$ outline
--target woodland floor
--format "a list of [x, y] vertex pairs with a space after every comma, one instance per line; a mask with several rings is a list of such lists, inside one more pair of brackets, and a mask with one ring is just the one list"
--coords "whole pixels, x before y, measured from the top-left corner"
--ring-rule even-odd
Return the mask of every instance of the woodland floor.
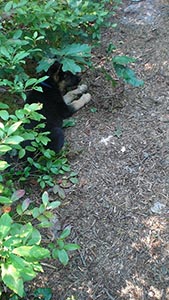
[[[35, 282], [36, 286], [47, 286], [52, 288], [53, 300], [169, 300], [169, 275], [168, 271], [169, 259], [169, 232], [167, 228], [169, 191], [169, 67], [168, 63], [169, 35], [169, 0], [154, 0], [130, 1], [124, 0], [112, 22], [117, 22], [117, 29], [104, 29], [102, 37], [102, 47], [93, 54], [96, 65], [100, 65], [104, 60], [106, 49], [110, 42], [114, 43], [120, 50], [115, 53], [132, 56], [138, 59], [134, 67], [137, 75], [145, 81], [144, 87], [138, 88], [120, 84], [116, 89], [112, 89], [111, 83], [107, 81], [99, 70], [86, 72], [82, 83], [87, 83], [93, 100], [84, 108], [75, 115], [77, 126], [66, 129], [66, 138], [71, 148], [70, 163], [73, 170], [78, 172], [79, 184], [65, 189], [66, 195], [59, 213], [59, 218], [63, 228], [68, 225], [72, 226], [71, 242], [76, 242], [81, 245], [81, 250], [72, 252], [68, 266], [64, 267], [55, 261], [47, 262], [57, 268], [44, 267], [44, 274], [40, 275]], [[111, 65], [107, 64], [107, 68], [111, 71]], [[96, 108], [93, 113], [90, 108]]]

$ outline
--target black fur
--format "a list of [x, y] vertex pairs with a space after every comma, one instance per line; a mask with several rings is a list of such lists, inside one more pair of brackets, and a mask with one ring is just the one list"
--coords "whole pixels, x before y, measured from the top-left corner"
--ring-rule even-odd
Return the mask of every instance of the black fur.
[[[27, 95], [26, 103], [30, 104], [35, 103], [43, 103], [43, 108], [39, 112], [47, 119], [45, 120], [41, 121], [45, 123], [45, 127], [43, 131], [50, 131], [49, 137], [51, 140], [47, 146], [49, 148], [55, 151], [56, 153], [60, 151], [63, 146], [64, 142], [64, 136], [62, 128], [63, 120], [71, 116], [75, 111], [74, 107], [70, 104], [66, 104], [64, 101], [63, 96], [68, 90], [70, 88], [72, 89], [77, 86], [81, 79], [76, 75], [75, 75], [68, 71], [63, 73], [61, 64], [55, 62], [49, 69], [47, 75], [50, 77], [40, 84], [44, 92], [35, 91], [37, 90], [33, 90]], [[34, 121], [24, 127], [32, 129], [39, 123]]]

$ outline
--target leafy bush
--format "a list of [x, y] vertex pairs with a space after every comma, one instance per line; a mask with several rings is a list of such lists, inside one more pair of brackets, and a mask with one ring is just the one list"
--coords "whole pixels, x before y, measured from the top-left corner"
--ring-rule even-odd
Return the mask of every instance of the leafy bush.
[[[0, 3], [0, 13], [1, 11], [0, 24], [1, 29], [0, 36], [0, 86], [3, 86], [8, 91], [12, 93], [20, 93], [25, 100], [25, 93], [31, 88], [41, 90], [38, 84], [46, 78], [44, 77], [39, 79], [29, 78], [29, 67], [30, 59], [34, 60], [37, 71], [47, 70], [56, 58], [63, 64], [63, 69], [72, 71], [74, 73], [81, 70], [84, 65], [91, 63], [91, 46], [88, 45], [91, 41], [94, 46], [95, 42], [100, 40], [100, 35], [101, 25], [111, 25], [107, 21], [110, 15], [109, 9], [104, 6], [112, 1], [103, 0], [98, 3], [98, 1], [40, 1], [14, 0]], [[42, 155], [39, 159], [30, 157], [27, 160], [29, 164], [22, 170], [17, 170], [11, 167], [11, 172], [5, 171], [9, 179], [13, 176], [19, 176], [21, 181], [25, 180], [31, 173], [31, 167], [35, 168], [38, 172], [38, 181], [43, 189], [46, 184], [53, 185], [51, 174], [59, 174], [70, 170], [65, 156], [58, 158], [51, 150], [44, 150], [44, 146], [48, 143], [48, 138], [44, 133], [32, 132], [25, 132], [23, 125], [30, 117], [27, 111], [28, 106], [23, 109], [17, 110], [14, 115], [9, 115], [6, 107], [2, 107], [0, 114], [2, 120], [1, 127], [1, 137], [3, 142], [0, 149], [2, 155], [12, 150], [12, 154], [19, 153], [19, 158], [24, 158], [26, 150], [34, 153], [38, 150]], [[23, 140], [32, 140], [31, 144], [24, 149], [21, 143]], [[0, 165], [1, 170], [8, 168], [8, 164], [4, 159]], [[39, 118], [37, 112], [32, 112], [35, 118]], [[114, 2], [121, 2], [117, 0]]]
[[1, 28], [0, 39], [0, 63], [1, 69], [0, 73], [1, 77], [0, 84], [7, 87], [12, 92], [21, 92], [24, 86], [24, 82], [28, 79], [28, 75], [25, 70], [26, 61], [30, 58], [37, 62], [37, 71], [47, 70], [50, 65], [52, 64], [56, 57], [63, 63], [63, 70], [69, 70], [74, 73], [79, 72], [84, 65], [90, 63], [91, 57], [91, 47], [88, 43], [100, 40], [100, 30], [102, 25], [105, 25], [105, 21], [110, 15], [109, 10], [105, 8], [105, 4], [110, 1], [105, 0], [99, 1], [76, 1], [72, 0], [66, 1], [33, 1], [23, 0], [19, 2], [15, 0], [1, 3], [0, 10], [1, 15], [0, 24]]
[[46, 248], [41, 246], [41, 234], [38, 228], [52, 227], [52, 219], [54, 216], [51, 210], [58, 208], [60, 201], [49, 202], [49, 197], [47, 192], [44, 192], [42, 196], [42, 203], [38, 206], [34, 206], [30, 199], [26, 198], [17, 205], [17, 201], [24, 196], [25, 192], [24, 190], [18, 190], [13, 193], [11, 197], [0, 197], [0, 206], [1, 210], [0, 225], [1, 230], [0, 237], [0, 263], [1, 275], [0, 296], [3, 290], [2, 283], [6, 285], [10, 289], [21, 297], [24, 295], [24, 282], [29, 281], [36, 277], [37, 273], [43, 271], [40, 261], [45, 258], [57, 258], [64, 266], [69, 262], [68, 251], [80, 249], [77, 244], [73, 244], [65, 243], [65, 239], [70, 235], [70, 228], [65, 228], [58, 238], [54, 238], [54, 242], [48, 244]]
[[[128, 65], [128, 64], [137, 62], [136, 61], [136, 59], [132, 57], [124, 56], [120, 55], [122, 56], [115, 56], [111, 57], [107, 56], [107, 61], [110, 61], [117, 76], [114, 76], [121, 79], [128, 84], [129, 84], [135, 87], [139, 87], [143, 85], [144, 84], [143, 80], [141, 80], [137, 78], [135, 73]], [[106, 80], [111, 81], [113, 87], [117, 85], [117, 78], [115, 78], [111, 75], [109, 73], [104, 66], [101, 69], [103, 73], [105, 76]]]
[[[29, 77], [28, 70], [30, 59], [33, 60], [37, 72], [46, 71], [53, 62], [57, 59], [63, 64], [63, 71], [69, 70], [75, 73], [80, 72], [85, 65], [91, 65], [91, 47], [95, 46], [96, 42], [100, 41], [101, 35], [101, 28], [104, 26], [116, 26], [108, 21], [115, 12], [109, 9], [108, 4], [115, 8], [115, 3], [120, 3], [120, 0], [112, 1], [108, 0], [96, 1], [76, 1], [72, 0], [66, 1], [30, 1], [26, 0], [18, 1], [15, 0], [1, 3], [0, 8], [0, 25], [1, 29], [0, 36], [0, 85], [6, 87], [11, 93], [21, 93], [24, 98], [24, 90], [33, 83], [35, 87], [38, 82], [34, 81], [30, 81], [26, 84]], [[117, 63], [119, 67], [119, 62], [116, 61], [116, 67], [113, 62], [113, 66], [118, 75], [126, 80], [126, 73], [117, 70]], [[129, 83], [134, 84], [134, 80], [130, 80]], [[112, 49], [109, 46], [109, 51]], [[135, 76], [130, 73], [130, 76]]]
[[[31, 130], [25, 130], [22, 125], [26, 123], [31, 119], [35, 120], [39, 120], [44, 117], [37, 112], [42, 107], [38, 104], [25, 105], [23, 109], [16, 110], [14, 115], [8, 112], [8, 107], [5, 103], [0, 103], [0, 118], [5, 121], [5, 125], [0, 121], [0, 153], [1, 157], [0, 164], [0, 170], [4, 172], [0, 177], [0, 262], [0, 276], [1, 280], [0, 289], [0, 297], [3, 290], [3, 284], [21, 297], [24, 295], [24, 282], [33, 279], [38, 273], [43, 271], [40, 261], [45, 258], [57, 258], [64, 266], [69, 262], [68, 251], [79, 249], [78, 244], [73, 244], [65, 243], [65, 239], [70, 235], [70, 228], [66, 228], [58, 238], [54, 237], [53, 241], [45, 248], [41, 246], [41, 241], [42, 237], [38, 228], [44, 227], [44, 228], [53, 226], [52, 220], [54, 217], [52, 210], [58, 208], [60, 201], [49, 202], [48, 192], [44, 192], [42, 196], [42, 202], [39, 206], [35, 206], [29, 198], [25, 198], [21, 203], [20, 199], [25, 196], [25, 190], [15, 190], [13, 182], [14, 176], [20, 177], [20, 180], [24, 180], [28, 177], [32, 164], [42, 175], [44, 171], [49, 172], [44, 175], [39, 176], [38, 180], [41, 186], [50, 185], [54, 185], [50, 172], [53, 174], [63, 174], [70, 170], [66, 158], [59, 158], [51, 151], [44, 148], [49, 140], [45, 133], [39, 133], [36, 127], [34, 132]], [[32, 158], [28, 157], [26, 162], [31, 164], [24, 169], [18, 170], [16, 168], [8, 170], [10, 164], [9, 160], [14, 156], [16, 149], [19, 154], [19, 158], [23, 158], [27, 150], [35, 152], [38, 150], [42, 155], [39, 159], [43, 159], [43, 164], [36, 161]], [[61, 198], [65, 197], [64, 192], [59, 186], [55, 185], [53, 191]], [[23, 148], [21, 143], [26, 140], [32, 140], [32, 146], [29, 145]], [[72, 172], [69, 179], [75, 184], [76, 174]], [[11, 156], [8, 155], [11, 151]]]
[[[8, 112], [9, 107], [5, 103], [0, 103], [0, 118], [6, 123], [0, 122], [0, 156], [2, 157], [0, 161], [0, 170], [4, 171], [3, 176], [0, 176], [0, 182], [17, 179], [17, 181], [22, 182], [26, 181], [31, 176], [37, 180], [43, 189], [46, 185], [50, 186], [54, 186], [53, 175], [65, 174], [65, 172], [70, 172], [71, 170], [64, 152], [63, 152], [58, 155], [53, 151], [45, 148], [49, 140], [46, 132], [39, 132], [40, 127], [44, 126], [44, 124], [38, 125], [32, 130], [24, 130], [23, 125], [33, 120], [39, 120], [45, 118], [37, 112], [42, 106], [38, 104], [25, 105], [23, 109], [19, 109], [15, 111], [15, 115]], [[25, 157], [26, 154], [25, 162], [16, 164], [17, 156], [21, 159]], [[31, 140], [31, 144], [22, 142], [27, 140]], [[0, 193], [2, 193], [4, 189], [0, 189]], [[33, 157], [28, 157], [32, 154], [33, 152]], [[28, 156], [27, 151], [30, 153]]]

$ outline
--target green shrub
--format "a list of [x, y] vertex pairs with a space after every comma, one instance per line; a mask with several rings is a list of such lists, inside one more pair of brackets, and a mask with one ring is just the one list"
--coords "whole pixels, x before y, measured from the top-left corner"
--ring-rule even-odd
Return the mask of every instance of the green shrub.
[[[39, 79], [29, 78], [28, 69], [30, 59], [34, 60], [37, 71], [47, 70], [56, 58], [63, 63], [63, 69], [72, 71], [74, 73], [81, 70], [86, 64], [91, 64], [91, 41], [93, 47], [100, 39], [101, 26], [110, 25], [107, 20], [111, 14], [106, 7], [107, 3], [111, 3], [111, 1], [103, 0], [98, 3], [98, 1], [40, 1], [15, 0], [13, 1], [5, 1], [0, 4], [0, 25], [1, 29], [0, 34], [0, 85], [9, 92], [21, 94], [22, 98], [26, 99], [26, 93], [31, 88], [41, 90], [38, 84], [47, 77], [43, 77]], [[45, 133], [39, 133], [35, 130], [27, 133], [23, 128], [23, 124], [31, 118], [39, 118], [37, 112], [31, 112], [31, 117], [27, 111], [28, 106], [10, 115], [7, 108], [1, 106], [1, 137], [0, 154], [5, 154], [10, 151], [12, 155], [18, 153], [19, 158], [24, 158], [26, 149], [30, 152], [38, 152], [41, 154], [39, 159], [35, 154], [35, 159], [31, 158], [27, 158], [28, 166], [18, 170], [12, 167], [5, 172], [9, 180], [17, 175], [22, 182], [29, 177], [31, 173], [31, 166], [37, 170], [36, 175], [38, 181], [43, 189], [47, 185], [53, 186], [53, 180], [51, 174], [62, 174], [70, 169], [66, 159], [64, 155], [58, 158], [55, 153], [49, 150], [44, 150], [44, 146], [48, 143], [48, 138]], [[31, 145], [23, 149], [21, 141], [32, 140]], [[3, 159], [0, 166], [1, 170], [8, 168], [8, 163]], [[9, 128], [13, 129], [12, 137]]]
[[56, 57], [63, 63], [63, 70], [69, 70], [74, 73], [79, 72], [84, 65], [90, 64], [91, 58], [91, 48], [90, 43], [94, 44], [96, 41], [100, 40], [100, 34], [101, 26], [111, 24], [105, 22], [110, 15], [109, 10], [105, 8], [105, 4], [112, 1], [103, 0], [98, 3], [98, 1], [76, 1], [72, 0], [66, 1], [30, 1], [26, 0], [18, 1], [4, 1], [0, 6], [0, 13], [1, 17], [0, 22], [1, 29], [0, 38], [0, 63], [1, 69], [0, 73], [1, 77], [0, 84], [7, 87], [12, 92], [20, 92], [24, 86], [24, 82], [28, 79], [28, 75], [25, 70], [26, 61], [30, 58], [36, 60], [37, 71], [47, 70], [50, 65], [52, 64]]
[[43, 192], [41, 204], [35, 207], [29, 198], [25, 198], [22, 202], [17, 203], [25, 194], [25, 190], [18, 190], [13, 193], [11, 197], [0, 197], [0, 207], [1, 211], [0, 222], [0, 229], [1, 227], [0, 238], [0, 295], [1, 297], [3, 290], [3, 284], [15, 293], [22, 297], [24, 296], [24, 282], [29, 281], [36, 277], [37, 273], [43, 271], [40, 261], [45, 258], [57, 258], [64, 266], [69, 262], [68, 251], [76, 250], [80, 247], [76, 244], [66, 243], [65, 240], [70, 234], [70, 228], [65, 229], [58, 238], [53, 237], [53, 242], [48, 244], [47, 247], [42, 247], [41, 243], [42, 237], [38, 228], [44, 228], [53, 226], [52, 220], [54, 217], [52, 210], [58, 208], [60, 201], [49, 202], [49, 197], [47, 192]]
[[[51, 151], [44, 148], [49, 140], [45, 133], [39, 133], [37, 128], [33, 130], [24, 130], [22, 125], [27, 123], [30, 119], [37, 120], [44, 119], [37, 111], [42, 107], [38, 104], [25, 105], [23, 109], [16, 110], [14, 115], [8, 112], [8, 107], [5, 103], [0, 103], [0, 118], [6, 123], [0, 122], [0, 170], [4, 172], [0, 177], [0, 268], [0, 297], [2, 294], [4, 285], [21, 297], [24, 295], [24, 282], [31, 280], [39, 273], [43, 271], [40, 261], [45, 258], [51, 258], [58, 259], [64, 266], [69, 262], [68, 251], [79, 249], [79, 245], [66, 243], [65, 240], [70, 234], [70, 228], [65, 229], [58, 238], [54, 237], [53, 242], [48, 244], [46, 248], [41, 246], [42, 237], [38, 228], [44, 227], [44, 228], [53, 226], [52, 220], [54, 217], [52, 210], [58, 208], [61, 202], [57, 200], [50, 203], [47, 191], [43, 193], [41, 204], [36, 207], [30, 199], [26, 197], [23, 201], [19, 200], [25, 196], [25, 190], [16, 190], [13, 181], [16, 177], [21, 181], [25, 180], [30, 174], [32, 164], [39, 172], [38, 180], [42, 188], [47, 184], [53, 186], [54, 184], [51, 174], [63, 174], [71, 170], [65, 157], [58, 157]], [[14, 168], [9, 169], [10, 163], [6, 159], [6, 155], [10, 153], [12, 158], [16, 150], [20, 158], [24, 158], [27, 150], [37, 152], [41, 153], [40, 159], [44, 159], [40, 163], [32, 158], [28, 157], [27, 161], [30, 165], [20, 169]], [[61, 199], [65, 197], [63, 190], [56, 184], [53, 189], [54, 193]], [[32, 140], [32, 146], [27, 145], [24, 149], [21, 143], [25, 140]], [[68, 178], [75, 184], [76, 174], [72, 172]], [[45, 173], [46, 171], [46, 175], [39, 175]]]
[[[45, 148], [49, 140], [46, 132], [40, 132], [39, 129], [45, 125], [43, 123], [38, 125], [32, 130], [24, 130], [23, 125], [30, 122], [30, 120], [34, 120], [38, 121], [45, 118], [37, 112], [41, 108], [41, 104], [32, 104], [30, 105], [26, 104], [23, 109], [19, 109], [15, 111], [15, 115], [8, 112], [9, 107], [5, 103], [0, 103], [0, 117], [4, 122], [0, 122], [0, 154], [1, 158], [0, 163], [0, 170], [4, 171], [2, 176], [0, 176], [0, 180], [1, 186], [4, 181], [16, 180], [20, 182], [26, 181], [30, 176], [37, 180], [43, 189], [46, 185], [53, 186], [54, 184], [53, 176], [55, 175], [64, 174], [71, 171], [64, 150], [58, 156], [54, 151]], [[18, 160], [17, 164], [17, 158], [23, 159], [27, 152], [29, 153], [33, 153], [32, 157], [28, 157], [21, 162], [21, 168]], [[30, 140], [31, 144], [29, 143], [23, 148], [22, 141]], [[0, 189], [0, 193], [2, 193], [4, 189]], [[72, 180], [72, 175], [69, 179]]]
[[[36, 86], [38, 82], [34, 81], [30, 81], [26, 84], [29, 77], [27, 68], [31, 58], [35, 63], [36, 71], [40, 72], [48, 69], [51, 64], [57, 59], [63, 64], [63, 71], [69, 70], [74, 73], [79, 72], [87, 65], [91, 66], [91, 48], [97, 44], [101, 38], [101, 28], [104, 26], [115, 27], [114, 23], [109, 22], [110, 16], [114, 15], [114, 10], [115, 4], [120, 3], [120, 0], [112, 1], [108, 0], [96, 1], [91, 0], [85, 1], [63, 0], [65, 1], [31, 1], [25, 0], [19, 1], [15, 0], [13, 1], [4, 1], [0, 6], [0, 25], [1, 29], [0, 36], [0, 85], [6, 87], [11, 93], [21, 93], [24, 98], [25, 89], [29, 87], [31, 82]], [[125, 81], [128, 76], [133, 78], [134, 74], [127, 71], [127, 76], [125, 72], [119, 71], [119, 62], [116, 61], [116, 66], [113, 61], [112, 67]], [[127, 82], [135, 85], [135, 80], [128, 80]], [[109, 52], [115, 48], [109, 47]]]

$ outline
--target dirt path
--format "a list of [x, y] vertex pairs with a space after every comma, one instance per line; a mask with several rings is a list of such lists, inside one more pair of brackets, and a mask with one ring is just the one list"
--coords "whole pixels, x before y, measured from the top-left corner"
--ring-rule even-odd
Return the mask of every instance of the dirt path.
[[[76, 115], [77, 126], [67, 130], [67, 138], [70, 142], [72, 150], [83, 152], [71, 156], [72, 168], [79, 173], [79, 185], [67, 190], [67, 196], [61, 212], [63, 226], [71, 223], [73, 240], [78, 242], [81, 246], [81, 251], [73, 253], [70, 263], [66, 268], [60, 267], [58, 272], [47, 268], [42, 279], [53, 289], [53, 300], [119, 300], [123, 299], [136, 300], [164, 300], [169, 299], [167, 260], [167, 234], [167, 220], [169, 192], [169, 77], [168, 57], [169, 37], [169, 0], [147, 0], [137, 1], [124, 1], [117, 16], [118, 30], [104, 31], [102, 53], [97, 53], [96, 61], [99, 63], [107, 46], [111, 42], [120, 47], [120, 51], [126, 55], [137, 57], [136, 73], [146, 82], [143, 88], [134, 88], [126, 86], [123, 92], [119, 89], [113, 90], [99, 71], [94, 74], [88, 73], [85, 80], [89, 84], [93, 102]], [[97, 108], [95, 113], [90, 111], [91, 107]]]

